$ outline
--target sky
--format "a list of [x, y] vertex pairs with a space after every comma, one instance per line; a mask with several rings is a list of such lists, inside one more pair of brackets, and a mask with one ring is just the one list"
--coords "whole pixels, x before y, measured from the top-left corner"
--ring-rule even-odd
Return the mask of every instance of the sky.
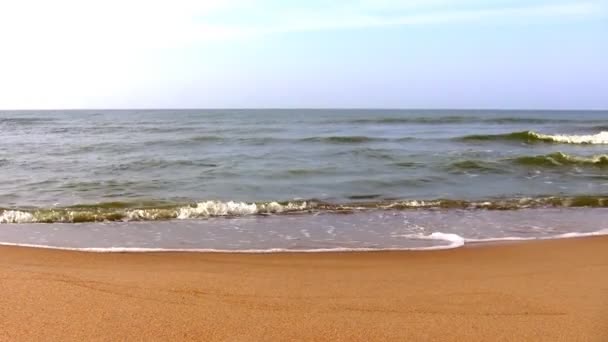
[[0, 0], [0, 109], [159, 108], [482, 108], [509, 109], [608, 109], [608, 0], [459, 0], [362, 0], [358, 1], [196, 0]]

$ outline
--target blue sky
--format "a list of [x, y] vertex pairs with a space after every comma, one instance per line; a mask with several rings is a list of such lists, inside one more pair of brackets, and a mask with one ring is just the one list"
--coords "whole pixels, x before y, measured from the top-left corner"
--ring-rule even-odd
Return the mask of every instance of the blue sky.
[[0, 1], [0, 109], [77, 108], [308, 107], [459, 108], [577, 108], [608, 109], [608, 1], [478, 0], [449, 1], [445, 0], [310, 1], [186, 0], [109, 0], [103, 1], [45, 0]]

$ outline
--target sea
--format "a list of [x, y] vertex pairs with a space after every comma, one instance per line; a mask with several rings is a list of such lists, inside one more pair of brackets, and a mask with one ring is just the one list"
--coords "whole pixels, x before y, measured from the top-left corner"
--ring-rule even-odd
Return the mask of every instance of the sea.
[[608, 234], [608, 111], [591, 111], [324, 109], [210, 109], [164, 110], [92, 110], [0, 111], [0, 244], [105, 252], [150, 251], [287, 252], [402, 250], [441, 249], [491, 241], [563, 238]]

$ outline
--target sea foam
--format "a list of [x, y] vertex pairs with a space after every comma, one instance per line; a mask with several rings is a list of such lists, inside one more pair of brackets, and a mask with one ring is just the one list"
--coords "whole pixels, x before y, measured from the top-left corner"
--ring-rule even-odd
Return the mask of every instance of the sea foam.
[[213, 201], [198, 202], [195, 206], [189, 207], [184, 207], [180, 208], [177, 215], [176, 219], [184, 219], [204, 217], [225, 216], [238, 216], [269, 213], [279, 213], [289, 211], [304, 210], [307, 206], [306, 202], [298, 203], [300, 204], [289, 203], [282, 205], [277, 202], [262, 203], [258, 204], [257, 203], [235, 202], [231, 201], [227, 202]]
[[0, 213], [0, 223], [26, 223], [35, 222], [34, 216], [31, 213], [17, 210], [6, 210]]
[[534, 132], [530, 132], [530, 135], [535, 135], [538, 139], [543, 140], [547, 140], [560, 143], [577, 144], [608, 144], [608, 131], [603, 131], [597, 134], [589, 135], [566, 135], [562, 134], [552, 135], [538, 133]]

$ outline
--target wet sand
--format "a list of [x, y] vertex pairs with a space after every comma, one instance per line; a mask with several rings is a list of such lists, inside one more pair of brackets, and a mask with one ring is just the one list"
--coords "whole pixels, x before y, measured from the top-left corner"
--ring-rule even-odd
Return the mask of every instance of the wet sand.
[[586, 238], [476, 246], [444, 251], [298, 254], [201, 254], [195, 253], [101, 254], [0, 246], [0, 340], [242, 340], [377, 340], [560, 341], [608, 341], [608, 237]]

